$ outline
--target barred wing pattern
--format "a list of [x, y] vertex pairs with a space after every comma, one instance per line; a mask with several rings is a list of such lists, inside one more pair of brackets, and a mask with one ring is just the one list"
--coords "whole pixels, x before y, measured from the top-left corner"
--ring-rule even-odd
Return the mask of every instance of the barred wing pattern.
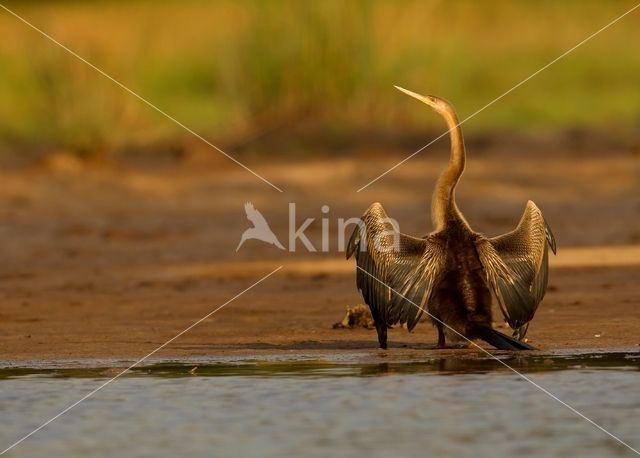
[[489, 239], [483, 238], [477, 244], [477, 250], [489, 282], [507, 322], [517, 332], [531, 320], [546, 292], [548, 277], [548, 247], [555, 253], [556, 249], [555, 239], [540, 210], [532, 201], [528, 202], [522, 217], [516, 229], [501, 236]]
[[446, 261], [445, 244], [435, 235], [430, 235], [424, 238], [416, 238], [400, 233], [390, 221], [381, 204], [373, 203], [362, 217], [363, 224], [356, 228], [347, 246], [347, 259], [355, 253], [357, 264], [357, 286], [370, 308], [375, 321], [389, 327], [397, 323], [406, 323], [409, 330], [414, 328], [430, 298], [434, 287], [440, 279]]

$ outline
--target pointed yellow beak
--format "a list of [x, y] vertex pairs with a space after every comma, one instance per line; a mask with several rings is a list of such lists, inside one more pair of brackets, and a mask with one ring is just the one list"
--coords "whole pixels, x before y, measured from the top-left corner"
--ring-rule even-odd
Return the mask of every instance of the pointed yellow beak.
[[430, 96], [424, 96], [398, 86], [393, 85], [395, 88], [408, 95], [416, 99], [421, 101], [426, 104], [432, 107], [436, 107], [436, 102], [434, 98]]

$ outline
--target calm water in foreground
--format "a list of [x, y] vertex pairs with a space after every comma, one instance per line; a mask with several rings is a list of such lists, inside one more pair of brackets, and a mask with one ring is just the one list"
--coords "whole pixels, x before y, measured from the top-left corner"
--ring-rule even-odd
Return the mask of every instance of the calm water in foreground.
[[[248, 362], [157, 364], [137, 369], [117, 380], [8, 452], [5, 456], [30, 457], [136, 456], [141, 457], [188, 456], [252, 457], [353, 457], [456, 456], [580, 457], [633, 456], [637, 455], [496, 361], [476, 358], [435, 358], [421, 361], [386, 363], [363, 363], [309, 360]], [[504, 361], [636, 449], [640, 448], [640, 353], [624, 352], [574, 355], [542, 355], [513, 358], [506, 355]], [[115, 370], [77, 368], [57, 369], [8, 367], [0, 370], [0, 451], [5, 448], [116, 374]]]

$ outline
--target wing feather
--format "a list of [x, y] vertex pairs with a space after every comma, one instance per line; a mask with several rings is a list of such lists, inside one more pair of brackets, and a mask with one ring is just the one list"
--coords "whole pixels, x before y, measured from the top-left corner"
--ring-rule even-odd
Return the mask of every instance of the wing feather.
[[501, 236], [489, 239], [484, 238], [477, 241], [477, 250], [491, 286], [506, 320], [512, 328], [517, 330], [528, 323], [533, 317], [546, 291], [548, 279], [548, 251], [549, 247], [555, 254], [556, 248], [555, 239], [540, 210], [533, 202], [529, 201], [518, 225], [515, 230]]
[[355, 229], [347, 248], [347, 258], [355, 253], [357, 265], [356, 281], [365, 301], [369, 306], [375, 321], [389, 326], [399, 323], [406, 323], [409, 331], [416, 325], [428, 302], [434, 287], [439, 280], [446, 259], [443, 242], [435, 235], [430, 235], [424, 238], [416, 238], [400, 233], [387, 216], [381, 204], [373, 203], [362, 217], [362, 224]]

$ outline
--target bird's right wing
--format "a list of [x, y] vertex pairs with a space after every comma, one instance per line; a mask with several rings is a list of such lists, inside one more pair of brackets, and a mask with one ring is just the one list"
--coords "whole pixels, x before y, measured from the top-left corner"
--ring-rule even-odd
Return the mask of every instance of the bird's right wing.
[[533, 202], [529, 201], [522, 217], [516, 229], [499, 237], [480, 240], [477, 245], [478, 253], [487, 273], [488, 279], [497, 298], [501, 309], [509, 325], [516, 331], [531, 320], [546, 291], [548, 276], [548, 248], [556, 252], [555, 239], [540, 210]]
[[369, 306], [375, 321], [389, 326], [399, 323], [406, 323], [409, 330], [413, 329], [427, 305], [434, 287], [440, 279], [443, 272], [446, 259], [444, 244], [435, 234], [422, 239], [413, 237], [400, 233], [388, 217], [380, 203], [373, 203], [362, 217], [362, 224], [355, 229], [347, 247], [347, 258], [355, 253], [357, 264], [357, 286]]

